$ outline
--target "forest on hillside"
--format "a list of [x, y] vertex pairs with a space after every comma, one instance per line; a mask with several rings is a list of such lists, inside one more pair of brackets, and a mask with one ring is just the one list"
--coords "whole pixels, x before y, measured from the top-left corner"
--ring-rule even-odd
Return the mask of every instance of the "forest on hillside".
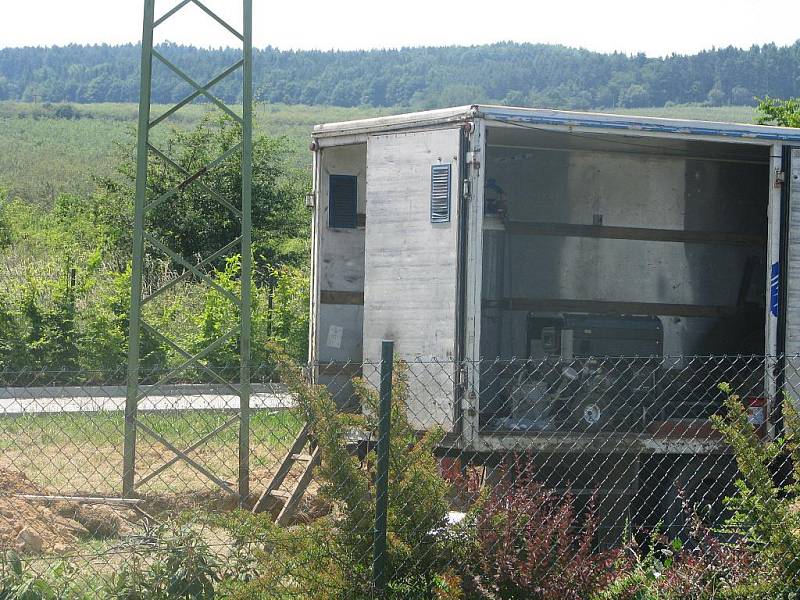
[[[662, 106], [678, 103], [702, 103], [712, 106], [754, 104], [754, 96], [792, 97], [800, 95], [800, 41], [790, 46], [762, 45], [743, 50], [731, 47], [704, 51], [697, 54], [650, 58], [644, 55], [606, 54], [554, 45], [504, 43], [466, 47], [430, 47], [361, 51], [282, 51], [271, 47], [255, 51], [255, 82], [258, 100], [275, 103], [344, 106], [411, 106], [424, 108], [478, 102], [492, 102], [577, 109]], [[138, 100], [139, 46], [131, 44], [118, 46], [101, 45], [42, 48], [7, 48], [0, 50], [0, 100], [95, 103], [100, 102], [130, 102]], [[199, 81], [206, 81], [239, 59], [238, 49], [206, 49], [168, 44], [159, 47], [163, 54]], [[175, 103], [187, 94], [189, 87], [159, 63], [155, 66], [154, 102]], [[238, 101], [242, 82], [232, 78], [214, 87], [214, 92], [227, 103]]]

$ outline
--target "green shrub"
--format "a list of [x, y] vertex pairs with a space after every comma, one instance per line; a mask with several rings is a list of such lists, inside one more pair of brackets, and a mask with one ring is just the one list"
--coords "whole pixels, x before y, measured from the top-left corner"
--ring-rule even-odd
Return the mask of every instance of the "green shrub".
[[44, 575], [39, 575], [24, 568], [21, 558], [14, 551], [9, 551], [6, 556], [7, 562], [0, 573], [0, 600], [81, 600], [89, 596], [79, 589], [75, 583], [77, 569], [69, 564], [61, 561], [52, 566]]
[[[259, 555], [258, 577], [238, 587], [235, 598], [256, 598], [276, 589], [285, 591], [287, 598], [367, 599], [372, 597], [371, 582], [375, 509], [375, 456], [371, 452], [363, 463], [348, 450], [348, 439], [353, 427], [377, 435], [377, 393], [363, 381], [356, 382], [356, 390], [366, 410], [363, 415], [341, 414], [326, 388], [307, 385], [301, 373], [284, 363], [283, 376], [307, 413], [314, 438], [320, 449], [322, 459], [316, 475], [321, 483], [320, 494], [334, 506], [331, 515], [313, 523], [282, 530], [271, 525], [255, 526], [260, 533], [249, 539], [262, 539], [264, 551]], [[419, 439], [407, 419], [406, 402], [408, 393], [403, 365], [398, 363], [395, 370], [391, 419], [387, 566], [389, 575], [388, 598], [458, 598], [461, 580], [449, 571], [455, 541], [439, 534], [446, 522], [448, 485], [439, 475], [432, 448], [441, 440], [442, 431], [432, 431]], [[247, 527], [253, 527], [253, 517], [244, 519]]]
[[[772, 441], [763, 441], [748, 418], [749, 414], [738, 395], [734, 394], [729, 384], [721, 384], [720, 388], [726, 395], [724, 416], [713, 416], [713, 423], [735, 455], [740, 475], [735, 483], [737, 494], [724, 500], [734, 513], [727, 526], [741, 533], [757, 553], [760, 560], [780, 580], [800, 587], [800, 512], [797, 507], [800, 496], [800, 423], [792, 401], [788, 397], [783, 404], [785, 428], [784, 436]], [[774, 481], [770, 467], [784, 454], [789, 455], [794, 467], [791, 482], [778, 484]]]
[[757, 110], [760, 115], [758, 119], [758, 124], [786, 126], [791, 127], [800, 127], [800, 98], [790, 98], [783, 100], [767, 96], [759, 100]]
[[24, 290], [23, 309], [28, 328], [26, 343], [30, 366], [38, 370], [56, 369], [74, 372], [78, 367], [78, 331], [76, 325], [76, 294], [70, 279], [68, 267], [63, 276], [54, 280], [29, 279]]
[[200, 535], [191, 524], [168, 523], [160, 526], [150, 534], [154, 544], [151, 550], [136, 555], [125, 562], [119, 572], [112, 577], [105, 591], [105, 597], [117, 600], [168, 600], [173, 599], [196, 600], [211, 600], [216, 597], [216, 587], [221, 578], [221, 565]]
[[261, 350], [260, 339], [269, 339], [279, 346], [288, 356], [297, 361], [306, 361], [308, 354], [309, 300], [310, 288], [310, 278], [307, 270], [289, 265], [283, 265], [268, 268], [273, 283], [271, 308], [268, 312], [263, 310], [263, 300], [261, 306], [262, 310], [255, 312], [262, 317], [257, 321], [260, 325], [259, 348], [254, 348], [254, 352]]
[[[0, 369], [71, 371], [77, 369], [97, 371], [83, 378], [118, 382], [124, 379], [128, 331], [132, 204], [135, 170], [129, 145], [120, 146], [116, 173], [96, 178], [94, 193], [54, 195], [49, 203], [28, 201], [0, 195]], [[303, 202], [309, 179], [289, 162], [290, 150], [283, 140], [259, 136], [254, 141], [253, 254], [271, 275], [274, 290], [271, 309], [267, 281], [254, 276], [252, 362], [269, 362], [268, 341], [273, 338], [289, 355], [304, 360], [307, 352], [309, 216]], [[219, 192], [222, 202], [199, 183], [183, 186], [175, 196], [148, 212], [148, 229], [192, 263], [213, 253], [239, 235], [239, 219], [222, 204], [239, 205], [241, 192], [241, 160], [236, 153], [203, 176], [202, 182]], [[220, 291], [187, 277], [145, 306], [144, 316], [159, 332], [189, 352], [202, 348], [235, 325], [239, 313]], [[188, 170], [196, 170], [236, 143], [240, 127], [230, 119], [195, 115], [198, 126], [190, 131], [168, 130], [161, 141], [175, 160]], [[161, 372], [184, 362], [185, 356], [144, 330], [141, 340], [142, 367], [152, 381]], [[148, 294], [183, 273], [181, 269], [147, 244], [144, 271], [144, 287]], [[150, 200], [182, 182], [185, 175], [154, 160], [150, 173], [148, 195]], [[206, 272], [220, 286], [238, 294], [240, 273], [238, 257], [225, 255], [227, 262]], [[234, 336], [208, 358], [209, 363], [238, 364], [238, 337]], [[66, 105], [56, 107], [67, 119], [72, 108]], [[185, 376], [208, 378], [194, 371]], [[74, 282], [69, 277], [70, 269], [75, 269]]]
[[690, 538], [686, 543], [679, 539], [669, 540], [658, 529], [651, 534], [647, 551], [643, 553], [634, 541], [625, 548], [626, 561], [613, 582], [603, 591], [594, 596], [594, 600], [647, 600], [651, 599], [678, 600], [710, 600], [723, 597], [727, 594], [737, 594], [738, 590], [749, 589], [765, 574], [753, 553], [743, 542], [722, 543], [713, 531], [704, 525], [697, 514], [688, 506], [684, 508], [689, 514], [693, 525]]
[[23, 333], [20, 315], [16, 313], [13, 306], [7, 299], [0, 296], [0, 372], [18, 370], [22, 365], [23, 341]]

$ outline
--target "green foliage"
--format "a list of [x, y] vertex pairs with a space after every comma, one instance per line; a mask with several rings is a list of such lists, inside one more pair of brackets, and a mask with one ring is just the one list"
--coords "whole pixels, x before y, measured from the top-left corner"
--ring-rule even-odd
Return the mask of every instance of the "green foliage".
[[7, 370], [14, 370], [19, 367], [21, 362], [19, 358], [24, 348], [24, 343], [21, 336], [20, 316], [14, 313], [14, 308], [5, 297], [0, 296], [0, 372]]
[[4, 565], [0, 577], [0, 600], [79, 600], [88, 596], [77, 588], [74, 581], [77, 571], [74, 567], [65, 562], [59, 562], [54, 565], [43, 575], [39, 575], [25, 568], [19, 555], [13, 551], [8, 551], [6, 555], [7, 565]]
[[229, 531], [235, 540], [232, 554], [238, 559], [227, 568], [228, 574], [219, 588], [221, 596], [235, 600], [259, 600], [266, 597], [284, 600], [346, 600], [345, 590], [351, 589], [352, 583], [347, 581], [349, 576], [348, 564], [339, 557], [342, 550], [332, 529], [335, 525], [330, 518], [323, 518], [311, 523], [298, 525], [288, 529], [277, 526], [268, 518], [243, 511], [237, 513], [215, 516], [214, 522]]
[[119, 572], [112, 577], [104, 596], [114, 600], [168, 600], [173, 599], [196, 600], [211, 600], [216, 597], [216, 587], [221, 578], [221, 565], [197, 531], [189, 524], [167, 523], [150, 532], [156, 546], [144, 556], [135, 556], [124, 563]]
[[[218, 287], [208, 287], [204, 294], [202, 311], [197, 317], [197, 323], [199, 330], [199, 335], [193, 340], [191, 352], [194, 354], [202, 350], [233, 330], [239, 324], [239, 311], [225, 292], [235, 297], [240, 296], [241, 286], [240, 278], [241, 266], [239, 255], [227, 259], [224, 269], [210, 273], [214, 282]], [[209, 355], [208, 362], [214, 365], [234, 365], [238, 362], [239, 352], [238, 336], [233, 335], [213, 353]]]
[[10, 227], [7, 221], [6, 209], [7, 199], [7, 191], [0, 187], [0, 251], [10, 245], [11, 241], [11, 234]]
[[[48, 208], [16, 198], [3, 199], [0, 208], [3, 242], [0, 251], [0, 370], [90, 370], [92, 379], [108, 382], [122, 380], [126, 360], [130, 295], [131, 201], [133, 194], [133, 169], [130, 152], [121, 148], [117, 176], [98, 179], [95, 191], [90, 195], [60, 194]], [[307, 180], [286, 163], [288, 150], [282, 141], [259, 137], [255, 142], [254, 245], [256, 272], [253, 282], [253, 362], [269, 361], [268, 342], [274, 339], [291, 356], [304, 360], [307, 353], [308, 298], [307, 267], [309, 220], [302, 200]], [[144, 307], [145, 320], [189, 352], [197, 352], [238, 325], [238, 310], [223, 291], [240, 294], [240, 260], [230, 253], [206, 271], [217, 287], [188, 276]], [[214, 253], [238, 234], [237, 219], [197, 184], [185, 187], [176, 197], [177, 206], [167, 202], [152, 212], [151, 228], [170, 245], [193, 260]], [[239, 132], [231, 120], [204, 118], [192, 132], [174, 130], [163, 139], [177, 158], [192, 170], [232, 145]], [[141, 336], [140, 354], [145, 372], [174, 367], [186, 358], [145, 330]], [[241, 191], [240, 164], [232, 158], [205, 176], [231, 205], [238, 205]], [[144, 274], [146, 290], [154, 290], [183, 274], [182, 268], [148, 247]], [[239, 362], [238, 334], [233, 336], [206, 360], [221, 365]], [[179, 182], [174, 170], [162, 167], [153, 169], [151, 194], [158, 194]]]
[[[270, 307], [268, 312], [261, 310], [254, 313], [261, 316], [254, 323], [258, 339], [269, 339], [280, 346], [284, 352], [295, 360], [304, 361], [308, 355], [308, 341], [310, 286], [310, 274], [306, 269], [288, 265], [268, 268], [270, 283], [274, 284], [271, 289], [272, 300], [266, 299]], [[264, 347], [260, 345], [256, 352], [261, 351]], [[260, 306], [264, 307], [262, 298]]]
[[[606, 54], [556, 45], [501, 42], [490, 45], [406, 48], [397, 50], [347, 51], [283, 51], [271, 47], [254, 52], [255, 84], [258, 100], [291, 104], [354, 106], [440, 105], [490, 101], [521, 100], [551, 107], [663, 106], [667, 102], [753, 103], [749, 91], [781, 97], [798, 96], [797, 67], [800, 57], [800, 43], [782, 47], [770, 44], [743, 49], [730, 47], [703, 51], [698, 54], [648, 58], [644, 55]], [[133, 102], [137, 101], [139, 52], [137, 46], [73, 46], [58, 48], [7, 48], [0, 50], [0, 99], [31, 100], [35, 97], [54, 102]], [[234, 49], [203, 49], [167, 43], [158, 50], [201, 80], [208, 80], [237, 59]], [[175, 103], [185, 95], [185, 85], [177, 78], [157, 74], [153, 92], [156, 102]], [[214, 91], [224, 102], [236, 103], [241, 92], [240, 80], [233, 78], [216, 85]], [[50, 109], [62, 113], [65, 120], [83, 113], [70, 113], [67, 104]]]
[[[773, 441], [762, 440], [749, 420], [747, 409], [728, 384], [722, 383], [719, 388], [726, 394], [724, 415], [711, 417], [715, 427], [721, 434], [736, 456], [740, 477], [736, 480], [737, 494], [725, 501], [734, 513], [728, 524], [732, 529], [742, 533], [756, 551], [763, 564], [771, 569], [780, 580], [796, 584], [800, 579], [800, 512], [797, 505], [800, 494], [800, 422], [792, 401], [788, 397], [783, 404], [785, 428], [784, 436]], [[794, 466], [792, 481], [778, 485], [773, 479], [770, 467], [784, 454], [789, 456]]]
[[767, 96], [759, 101], [757, 109], [760, 115], [758, 119], [758, 124], [764, 124], [785, 126], [792, 127], [800, 127], [800, 97], [783, 100]]
[[[307, 413], [312, 431], [321, 453], [321, 463], [316, 474], [321, 483], [320, 494], [334, 506], [331, 516], [286, 530], [256, 523], [249, 516], [236, 525], [241, 539], [261, 540], [268, 549], [259, 558], [258, 576], [238, 589], [237, 598], [256, 598], [270, 592], [281, 598], [281, 589], [291, 598], [365, 599], [371, 597], [371, 566], [375, 511], [375, 456], [371, 452], [364, 465], [348, 450], [348, 436], [354, 426], [376, 435], [376, 393], [365, 382], [357, 382], [356, 389], [366, 409], [364, 416], [340, 413], [326, 388], [306, 384], [301, 373], [284, 363], [284, 377]], [[460, 580], [450, 577], [447, 567], [454, 551], [435, 534], [445, 525], [448, 486], [439, 475], [432, 450], [443, 434], [434, 430], [419, 440], [408, 420], [406, 411], [407, 389], [403, 365], [398, 362], [393, 383], [390, 448], [388, 546], [389, 598], [446, 598], [459, 587]], [[295, 577], [295, 568], [299, 574], [308, 572], [309, 578]]]
[[593, 600], [707, 600], [746, 597], [742, 592], [757, 587], [766, 593], [758, 598], [778, 598], [771, 593], [780, 593], [779, 588], [755, 558], [752, 551], [743, 543], [738, 541], [726, 543], [720, 541], [717, 534], [705, 526], [695, 512], [688, 508], [693, 525], [689, 539], [685, 542], [680, 539], [670, 540], [662, 534], [659, 526], [651, 534], [645, 551], [633, 541], [625, 549], [626, 562], [619, 564], [620, 569], [616, 578], [606, 589], [592, 596]]
[[[240, 152], [235, 152], [227, 160], [203, 175], [201, 182], [181, 187], [177, 192], [148, 213], [148, 229], [159, 237], [173, 251], [185, 257], [208, 256], [234, 240], [240, 234], [240, 221], [229, 208], [240, 206], [242, 184]], [[306, 180], [292, 169], [285, 159], [288, 152], [285, 140], [256, 136], [253, 146], [253, 194], [252, 199], [253, 253], [261, 261], [272, 264], [304, 264], [308, 251], [309, 218], [303, 201], [307, 188]], [[161, 147], [185, 172], [179, 171], [156, 160], [149, 178], [148, 199], [152, 201], [180, 185], [186, 178], [186, 173], [196, 173], [236, 146], [241, 138], [241, 126], [226, 115], [209, 114], [192, 130], [172, 129]], [[132, 162], [121, 162], [120, 172], [128, 187], [128, 197], [132, 196], [135, 179], [135, 167]]]

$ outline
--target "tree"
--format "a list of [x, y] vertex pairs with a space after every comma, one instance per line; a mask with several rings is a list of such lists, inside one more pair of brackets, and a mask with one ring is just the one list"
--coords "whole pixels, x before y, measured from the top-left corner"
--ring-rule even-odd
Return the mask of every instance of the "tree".
[[[667, 102], [677, 103], [719, 101], [750, 104], [750, 93], [780, 97], [799, 96], [800, 42], [782, 48], [772, 44], [745, 49], [723, 48], [687, 55], [648, 58], [644, 55], [605, 54], [556, 45], [503, 43], [479, 46], [360, 51], [283, 51], [271, 47], [254, 51], [255, 88], [258, 100], [289, 103], [388, 106], [433, 106], [452, 103], [452, 94], [463, 98], [463, 93], [445, 91], [452, 86], [470, 86], [483, 91], [486, 101], [501, 102], [514, 90], [527, 94], [535, 90], [535, 103], [562, 106], [616, 106], [621, 100], [628, 106], [662, 106]], [[139, 49], [130, 44], [122, 46], [83, 46], [0, 49], [0, 96], [13, 100], [38, 96], [44, 101], [61, 102], [137, 101]], [[206, 49], [162, 43], [158, 50], [205, 82], [238, 58], [234, 49]], [[157, 68], [152, 89], [155, 103], [175, 103], [187, 92], [185, 84]], [[214, 92], [223, 102], [234, 103], [240, 98], [242, 80], [233, 78], [214, 87]]]
[[725, 94], [719, 85], [715, 85], [707, 94], [707, 101], [708, 105], [713, 106], [722, 106], [725, 102]]
[[733, 87], [731, 94], [731, 102], [735, 105], [751, 105], [754, 99], [753, 94], [749, 88], [739, 85]]
[[[0, 278], [0, 369], [91, 369], [94, 380], [117, 381], [124, 374], [130, 293], [132, 233], [131, 228], [135, 175], [130, 145], [121, 145], [117, 175], [98, 180], [93, 195], [60, 195], [49, 209], [0, 195], [0, 272], [12, 272], [12, 277]], [[307, 281], [309, 218], [303, 200], [308, 184], [307, 177], [289, 164], [290, 151], [284, 141], [259, 136], [254, 142], [253, 221], [253, 250], [256, 261], [253, 292], [253, 361], [266, 361], [267, 338], [278, 341], [286, 351], [300, 359], [306, 355]], [[241, 152], [233, 151], [230, 158], [181, 189], [172, 197], [148, 212], [148, 231], [194, 263], [234, 241], [240, 234], [239, 218], [222, 204], [241, 206]], [[181, 347], [197, 350], [234, 326], [239, 315], [225, 295], [191, 277], [185, 277], [143, 307], [145, 320]], [[155, 140], [187, 172], [195, 172], [237, 144], [241, 135], [237, 124], [228, 118], [208, 117], [196, 130], [174, 130]], [[157, 378], [160, 369], [180, 364], [186, 359], [146, 330], [142, 332], [140, 356], [145, 379]], [[148, 243], [144, 277], [147, 294], [182, 275], [184, 269]], [[222, 287], [237, 293], [241, 282], [236, 256], [242, 250], [236, 243], [216, 261], [205, 266], [206, 273]], [[179, 170], [152, 155], [148, 184], [148, 203], [176, 187], [186, 178]], [[239, 355], [235, 338], [227, 348], [210, 359], [230, 362]], [[200, 185], [200, 181], [219, 193], [219, 198]]]
[[[252, 200], [253, 254], [263, 264], [275, 265], [288, 264], [299, 266], [306, 264], [309, 248], [310, 220], [303, 201], [310, 184], [306, 176], [288, 163], [289, 150], [285, 140], [258, 136], [253, 143], [253, 193]], [[147, 228], [173, 251], [185, 257], [207, 257], [234, 240], [240, 233], [240, 219], [220, 200], [237, 209], [241, 202], [241, 152], [234, 152], [227, 160], [205, 173], [195, 181], [182, 187], [172, 196], [147, 213]], [[235, 146], [241, 140], [241, 127], [228, 116], [209, 115], [192, 131], [173, 130], [161, 147], [165, 153], [186, 172], [195, 173]], [[153, 157], [148, 182], [147, 201], [151, 202], [180, 185], [186, 178], [185, 174]], [[132, 198], [135, 181], [135, 167], [129, 160], [125, 149], [118, 170], [123, 176], [123, 184], [110, 180], [102, 182], [105, 194], [114, 198]]]
[[626, 90], [621, 93], [619, 101], [621, 106], [628, 107], [634, 107], [647, 106], [650, 100], [649, 95], [649, 91], [642, 84], [631, 84]]
[[758, 119], [758, 124], [767, 124], [794, 127], [800, 127], [800, 98], [791, 98], [784, 100], [773, 98], [767, 96], [759, 101], [757, 110], [760, 115]]

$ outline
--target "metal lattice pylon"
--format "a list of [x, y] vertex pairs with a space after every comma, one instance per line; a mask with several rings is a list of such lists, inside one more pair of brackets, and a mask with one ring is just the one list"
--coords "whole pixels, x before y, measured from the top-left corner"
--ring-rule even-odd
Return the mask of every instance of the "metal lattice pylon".
[[[242, 503], [249, 497], [249, 458], [251, 303], [252, 261], [251, 244], [252, 158], [252, 0], [243, 0], [243, 31], [238, 31], [199, 0], [183, 0], [159, 18], [155, 19], [155, 0], [145, 0], [142, 46], [140, 104], [139, 109], [133, 259], [132, 263], [129, 347], [125, 417], [123, 475], [123, 497], [134, 497], [138, 487], [178, 461], [183, 461], [204, 475], [222, 489], [238, 497]], [[138, 416], [138, 403], [163, 385], [174, 380], [189, 367], [200, 368], [217, 383], [221, 383], [241, 399], [237, 416], [226, 421], [227, 427], [239, 422], [238, 469], [238, 490], [234, 489], [188, 454], [203, 439], [187, 449], [178, 448], [141, 421]], [[240, 316], [237, 325], [199, 352], [190, 353], [143, 320], [141, 307], [174, 285], [173, 280], [145, 296], [143, 285], [145, 243], [167, 256], [185, 272], [178, 279], [192, 275], [218, 291], [236, 306]], [[179, 255], [146, 229], [146, 214], [189, 184], [197, 185], [235, 215], [241, 223], [240, 236], [211, 255], [198, 261]], [[154, 48], [154, 30], [167, 20], [173, 18], [188, 4], [194, 4], [242, 42], [243, 57], [203, 85], [193, 79]], [[204, 167], [192, 174], [149, 143], [151, 129], [200, 96], [212, 103], [241, 126], [242, 140]], [[144, 330], [185, 359], [181, 364], [162, 375], [154, 386], [141, 386], [140, 339]], [[151, 121], [153, 59], [157, 60], [192, 88], [192, 92], [170, 109]], [[203, 175], [241, 151], [242, 177], [241, 204], [238, 208], [221, 194], [202, 182]], [[136, 481], [136, 451], [137, 429], [174, 453], [173, 459]], [[203, 269], [211, 263], [237, 250], [241, 253], [241, 291], [238, 296], [218, 286]], [[240, 342], [239, 380], [231, 379], [229, 372], [221, 372], [203, 363], [203, 359], [238, 334]], [[148, 168], [151, 156], [181, 175], [183, 182], [148, 202], [147, 197]], [[211, 88], [242, 69], [242, 117], [235, 113], [211, 92]]]

